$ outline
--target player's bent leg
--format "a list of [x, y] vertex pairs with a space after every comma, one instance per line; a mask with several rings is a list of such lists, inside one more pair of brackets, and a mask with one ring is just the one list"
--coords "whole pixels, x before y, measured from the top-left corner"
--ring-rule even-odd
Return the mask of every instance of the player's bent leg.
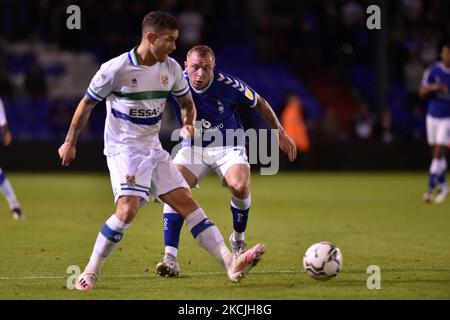
[[[163, 215], [163, 227], [164, 233], [165, 253], [162, 261], [159, 262], [156, 267], [156, 273], [163, 277], [178, 277], [181, 273], [181, 269], [177, 259], [179, 239], [183, 223], [183, 218], [171, 207], [167, 204], [164, 204]], [[188, 168], [181, 164], [176, 164], [177, 169], [181, 174], [191, 188], [197, 184], [197, 178]]]
[[[446, 180], [447, 164], [444, 150], [442, 153], [442, 157], [440, 158], [438, 163], [439, 171], [437, 179], [439, 186], [439, 192], [435, 199], [435, 203], [438, 204], [443, 203], [446, 198], [449, 191]], [[443, 146], [441, 146], [442, 150], [443, 150], [447, 149]]]
[[136, 196], [123, 196], [118, 199], [116, 213], [111, 216], [105, 223], [98, 234], [90, 259], [83, 273], [78, 278], [75, 288], [79, 290], [89, 290], [93, 289], [100, 273], [102, 267], [106, 260], [112, 253], [115, 248], [121, 240], [125, 231], [136, 215], [138, 211], [140, 198]]
[[0, 168], [0, 192], [3, 194], [7, 201], [13, 217], [16, 220], [22, 220], [26, 218], [25, 214], [22, 210], [16, 196], [12, 186], [7, 177], [6, 176], [5, 172]]
[[176, 164], [176, 166], [178, 170], [191, 188], [192, 188], [198, 184], [197, 178], [188, 168], [181, 164]]
[[229, 239], [233, 254], [236, 257], [245, 250], [245, 234], [251, 202], [250, 187], [250, 169], [248, 165], [240, 164], [235, 164], [228, 169], [224, 177], [229, 189], [232, 194], [230, 207], [233, 218], [233, 228], [234, 232], [231, 234]]
[[115, 215], [122, 221], [127, 224], [131, 223], [132, 221], [135, 217], [139, 209], [140, 203], [140, 198], [137, 196], [122, 196], [118, 199], [117, 204], [117, 206]]
[[255, 249], [248, 254], [245, 259], [240, 259], [238, 264], [232, 259], [232, 254], [225, 244], [221, 233], [211, 220], [208, 219], [202, 208], [200, 208], [194, 199], [189, 189], [179, 188], [167, 193], [159, 196], [162, 200], [178, 211], [185, 221], [196, 241], [206, 250], [224, 267], [227, 272], [228, 276], [231, 281], [238, 281], [252, 267], [249, 265], [255, 265], [256, 260], [259, 260], [261, 255], [255, 254], [262, 251]]

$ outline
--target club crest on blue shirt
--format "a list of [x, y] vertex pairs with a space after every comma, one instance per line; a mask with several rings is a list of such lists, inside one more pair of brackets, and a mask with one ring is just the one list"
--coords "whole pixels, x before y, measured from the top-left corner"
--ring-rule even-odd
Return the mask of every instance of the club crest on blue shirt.
[[136, 78], [134, 78], [130, 81], [132, 82], [132, 86], [133, 88], [138, 86], [138, 83]]
[[224, 111], [224, 105], [222, 101], [221, 100], [217, 100], [218, 111], [221, 113], [225, 112]]
[[167, 86], [169, 82], [169, 79], [167, 75], [161, 75], [160, 78], [160, 80], [163, 85], [163, 86]]
[[133, 175], [126, 175], [125, 180], [126, 178], [126, 184], [130, 187], [134, 187], [135, 185], [135, 176]]

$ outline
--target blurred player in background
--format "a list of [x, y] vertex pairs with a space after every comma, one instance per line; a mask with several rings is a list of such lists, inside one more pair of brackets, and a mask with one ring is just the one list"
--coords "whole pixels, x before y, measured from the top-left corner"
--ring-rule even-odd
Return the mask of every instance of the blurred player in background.
[[[15, 220], [25, 219], [26, 215], [22, 210], [12, 187], [4, 171], [0, 167], [0, 192], [3, 194], [7, 201], [13, 217]], [[9, 146], [12, 140], [12, 136], [7, 124], [7, 120], [3, 102], [0, 97], [0, 126], [2, 138], [2, 142], [5, 146]]]
[[[426, 120], [428, 144], [431, 146], [432, 160], [429, 172], [429, 179], [428, 190], [424, 195], [424, 201], [428, 203], [440, 203], [444, 201], [448, 192], [448, 187], [446, 181], [447, 164], [446, 159], [446, 151], [450, 142], [450, 95], [449, 91], [450, 85], [450, 41], [446, 41], [442, 47], [440, 54], [441, 60], [429, 66], [424, 73], [419, 92], [420, 98], [428, 98], [428, 108]], [[439, 193], [434, 197], [437, 187], [439, 187]]]
[[225, 269], [230, 280], [237, 281], [259, 261], [264, 251], [264, 244], [258, 244], [244, 254], [238, 261], [234, 260], [220, 232], [193, 198], [189, 187], [171, 160], [169, 153], [163, 150], [158, 135], [167, 95], [172, 92], [182, 107], [184, 131], [187, 136], [192, 135], [196, 112], [192, 96], [179, 64], [168, 55], [177, 48], [175, 44], [179, 31], [178, 23], [173, 17], [161, 12], [151, 12], [145, 16], [142, 25], [142, 38], [139, 46], [103, 64], [92, 80], [85, 96], [80, 102], [75, 113], [65, 141], [59, 149], [62, 165], [67, 166], [75, 157], [77, 139], [91, 112], [96, 104], [106, 98], [107, 112], [105, 130], [105, 150], [117, 211], [106, 221], [97, 237], [91, 257], [84, 271], [77, 280], [75, 288], [79, 290], [89, 290], [94, 287], [103, 264], [122, 238], [123, 234], [136, 215], [138, 211], [151, 197], [161, 200], [177, 210], [184, 219], [196, 241], [216, 259]]
[[[269, 104], [250, 87], [238, 78], [215, 70], [215, 55], [210, 47], [203, 45], [193, 47], [187, 54], [184, 74], [189, 83], [197, 110], [197, 119], [201, 121], [203, 134], [210, 130], [219, 131], [223, 138], [220, 145], [211, 141], [202, 141], [202, 146], [192, 146], [191, 137], [185, 137], [182, 141], [182, 147], [174, 158], [174, 162], [192, 189], [200, 180], [211, 172], [216, 172], [231, 193], [231, 200], [230, 207], [232, 215], [234, 232], [230, 236], [229, 240], [235, 258], [245, 251], [245, 232], [251, 203], [250, 184], [250, 167], [245, 148], [245, 141], [231, 141], [227, 146], [226, 131], [231, 130], [243, 129], [237, 110], [239, 104], [256, 109], [271, 129], [279, 130], [279, 146], [288, 156], [290, 161], [295, 160], [297, 153], [296, 146], [292, 139], [287, 135]], [[180, 276], [180, 267], [177, 261], [178, 245], [183, 219], [170, 204], [165, 204], [163, 215], [165, 254], [162, 261], [157, 264], [156, 271], [159, 275], [167, 277]]]

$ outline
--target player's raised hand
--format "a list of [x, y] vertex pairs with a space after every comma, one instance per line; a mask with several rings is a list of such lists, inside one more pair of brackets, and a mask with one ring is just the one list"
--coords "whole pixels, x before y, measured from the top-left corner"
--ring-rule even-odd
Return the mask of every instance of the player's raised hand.
[[76, 147], [72, 144], [68, 142], [64, 142], [58, 150], [59, 155], [61, 160], [62, 160], [62, 166], [67, 166], [75, 159], [76, 153]]
[[2, 130], [3, 141], [2, 141], [5, 146], [9, 146], [12, 140], [12, 136], [10, 130], [5, 126]]
[[296, 145], [292, 139], [286, 134], [284, 133], [280, 133], [279, 135], [279, 139], [280, 149], [285, 152], [288, 156], [289, 160], [291, 162], [295, 160], [297, 156], [297, 149]]
[[187, 137], [188, 138], [194, 138], [195, 136], [195, 129], [193, 125], [189, 125], [187, 124], [182, 127], [182, 132], [183, 136]]
[[448, 94], [449, 92], [449, 88], [443, 83], [439, 82], [433, 85], [432, 86], [433, 89], [438, 92], [442, 92]]

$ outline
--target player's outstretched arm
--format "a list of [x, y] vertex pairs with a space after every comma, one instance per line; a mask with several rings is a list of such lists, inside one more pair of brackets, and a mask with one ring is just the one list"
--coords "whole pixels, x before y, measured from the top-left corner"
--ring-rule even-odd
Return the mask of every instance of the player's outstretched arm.
[[97, 103], [97, 101], [91, 100], [88, 96], [84, 96], [78, 105], [71, 122], [71, 124], [67, 135], [65, 141], [58, 150], [59, 155], [63, 166], [68, 166], [74, 159], [76, 155], [76, 144], [80, 133], [82, 129], [88, 120], [92, 110]]
[[196, 119], [196, 109], [194, 101], [193, 101], [191, 92], [188, 92], [187, 94], [181, 97], [176, 97], [177, 101], [180, 106], [181, 117], [183, 122], [183, 127], [182, 132], [187, 136], [194, 137], [194, 123]]
[[428, 86], [421, 85], [419, 91], [419, 96], [422, 98], [426, 98], [430, 93], [437, 92], [441, 92], [448, 93], [449, 91], [449, 89], [445, 84], [441, 83], [433, 83], [435, 84], [426, 85]]
[[261, 115], [265, 121], [270, 127], [272, 129], [277, 129], [279, 134], [278, 135], [279, 144], [281, 150], [287, 154], [290, 161], [294, 161], [297, 156], [297, 150], [296, 146], [294, 142], [286, 133], [273, 110], [267, 101], [259, 95], [257, 95], [257, 103], [255, 108]]

